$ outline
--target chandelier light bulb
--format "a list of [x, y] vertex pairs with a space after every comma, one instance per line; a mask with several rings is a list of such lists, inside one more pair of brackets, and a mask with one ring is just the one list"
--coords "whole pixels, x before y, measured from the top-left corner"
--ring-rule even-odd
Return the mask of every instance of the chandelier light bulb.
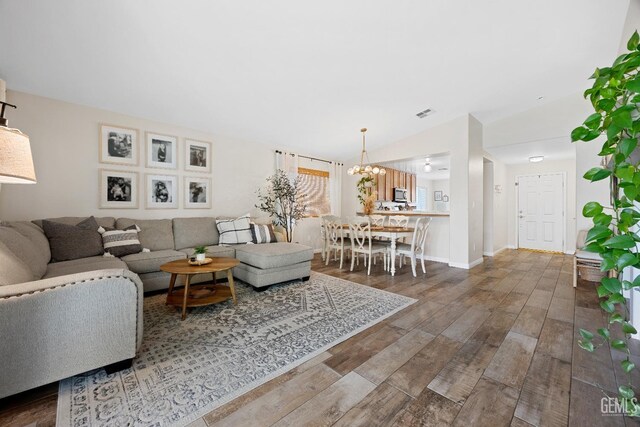
[[364, 169], [365, 173], [369, 173], [372, 172], [372, 167], [369, 165], [367, 165]]
[[381, 169], [377, 166], [375, 166], [374, 168], [373, 166], [372, 172], [375, 174], [379, 174], [380, 170]]
[[354, 170], [353, 168], [349, 168], [347, 171], [348, 175], [354, 175]]
[[380, 168], [380, 170], [379, 174], [381, 175], [385, 175], [386, 173], [386, 169], [382, 168]]
[[355, 173], [359, 173], [360, 171], [360, 165], [357, 165], [353, 167], [354, 174]]

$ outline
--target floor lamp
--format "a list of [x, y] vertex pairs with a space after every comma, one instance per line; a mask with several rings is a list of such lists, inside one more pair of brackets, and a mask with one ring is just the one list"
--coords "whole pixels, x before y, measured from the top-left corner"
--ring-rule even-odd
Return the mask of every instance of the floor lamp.
[[4, 117], [5, 107], [18, 108], [14, 105], [0, 101], [0, 183], [21, 184], [32, 184], [36, 183], [36, 178], [29, 140], [29, 137], [21, 132], [17, 129], [8, 128], [8, 120]]

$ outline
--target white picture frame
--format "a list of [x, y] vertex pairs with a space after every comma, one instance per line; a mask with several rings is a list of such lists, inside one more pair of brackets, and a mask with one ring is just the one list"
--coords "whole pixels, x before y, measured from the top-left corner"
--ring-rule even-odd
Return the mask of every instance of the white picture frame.
[[184, 208], [189, 209], [210, 209], [212, 205], [211, 200], [212, 195], [211, 186], [211, 179], [207, 177], [196, 177], [188, 176], [184, 178], [184, 188], [183, 192], [184, 196]]
[[179, 193], [178, 188], [178, 177], [174, 175], [146, 174], [146, 189], [145, 193], [146, 207], [148, 209], [174, 209], [178, 208], [178, 197]]
[[99, 182], [100, 188], [98, 193], [100, 198], [99, 205], [100, 209], [138, 209], [138, 172], [123, 171], [99, 169]]
[[167, 169], [177, 169], [178, 163], [178, 138], [174, 136], [166, 135], [150, 132], [146, 132], [146, 165], [148, 168]]
[[130, 166], [138, 166], [139, 140], [139, 131], [135, 129], [106, 124], [100, 124], [99, 159], [100, 163], [125, 165]]
[[211, 173], [212, 153], [212, 144], [209, 142], [190, 139], [185, 139], [185, 171]]

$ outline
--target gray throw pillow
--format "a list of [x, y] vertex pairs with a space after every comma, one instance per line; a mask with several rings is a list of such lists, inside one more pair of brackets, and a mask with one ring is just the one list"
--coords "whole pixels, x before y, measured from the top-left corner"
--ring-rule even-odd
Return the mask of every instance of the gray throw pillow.
[[102, 255], [104, 252], [101, 235], [98, 231], [99, 227], [93, 215], [75, 226], [43, 220], [43, 229], [49, 241], [51, 252], [51, 262], [58, 262]]

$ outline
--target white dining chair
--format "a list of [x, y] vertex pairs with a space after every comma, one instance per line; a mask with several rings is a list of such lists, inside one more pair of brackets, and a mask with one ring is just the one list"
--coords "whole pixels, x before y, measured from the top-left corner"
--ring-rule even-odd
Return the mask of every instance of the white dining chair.
[[403, 215], [395, 215], [393, 216], [389, 216], [388, 225], [394, 227], [398, 227], [407, 228], [410, 220], [409, 216]]
[[432, 218], [418, 218], [415, 225], [415, 230], [413, 235], [411, 244], [402, 243], [398, 243], [396, 247], [396, 255], [400, 255], [400, 267], [402, 267], [404, 263], [404, 257], [410, 257], [413, 275], [415, 277], [417, 276], [416, 269], [417, 257], [420, 257], [423, 274], [426, 274], [425, 262], [424, 259], [426, 240], [431, 219]]
[[325, 215], [321, 217], [322, 224], [321, 229], [321, 238], [322, 244], [321, 253], [322, 261], [325, 261], [327, 252], [328, 238], [327, 236], [326, 225], [329, 222], [336, 222], [341, 221], [339, 217], [332, 215]]
[[369, 217], [371, 224], [372, 227], [384, 227], [385, 223], [386, 217], [385, 215], [371, 215], [367, 216]]
[[383, 266], [386, 271], [387, 259], [387, 245], [372, 241], [371, 228], [371, 222], [368, 218], [358, 217], [349, 221], [349, 232], [351, 243], [351, 267], [350, 271], [353, 271], [354, 265], [357, 257], [361, 254], [364, 256], [364, 264], [368, 269], [366, 274], [370, 275], [371, 267], [371, 263], [375, 264], [375, 259], [374, 255], [383, 254]]
[[342, 268], [345, 252], [349, 248], [345, 248], [344, 241], [344, 231], [342, 221], [339, 217], [333, 217], [327, 219], [323, 218], [324, 226], [324, 230], [326, 242], [325, 246], [326, 250], [325, 257], [325, 265], [328, 265], [331, 255], [331, 251], [334, 250], [334, 260], [338, 260], [338, 253], [339, 251], [340, 269]]

